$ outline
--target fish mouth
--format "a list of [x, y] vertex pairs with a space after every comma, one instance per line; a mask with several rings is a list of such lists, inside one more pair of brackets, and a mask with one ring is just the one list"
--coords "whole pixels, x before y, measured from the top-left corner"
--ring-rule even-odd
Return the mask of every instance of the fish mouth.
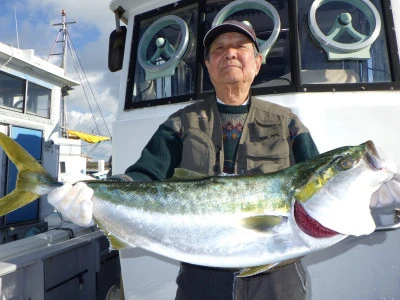
[[383, 164], [382, 160], [379, 156], [379, 154], [378, 154], [374, 144], [372, 141], [368, 141], [365, 143], [365, 147], [366, 151], [364, 155], [364, 159], [365, 161], [369, 166], [372, 170], [382, 170], [383, 166]]
[[365, 162], [369, 167], [372, 171], [384, 171], [387, 173], [392, 173], [394, 177], [397, 172], [397, 167], [396, 165], [393, 161], [381, 159], [381, 158], [378, 153], [373, 142], [368, 140], [365, 144], [365, 148], [366, 150], [363, 157]]
[[340, 234], [335, 231], [325, 227], [316, 220], [309, 216], [301, 204], [297, 201], [295, 201], [294, 206], [294, 218], [299, 228], [306, 234], [315, 238], [328, 238]]

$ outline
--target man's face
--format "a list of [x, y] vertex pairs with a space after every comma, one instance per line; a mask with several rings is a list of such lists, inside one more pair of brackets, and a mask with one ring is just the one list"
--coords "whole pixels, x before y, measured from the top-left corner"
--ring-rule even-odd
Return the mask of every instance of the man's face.
[[261, 55], [254, 56], [254, 45], [248, 37], [240, 33], [233, 32], [229, 32], [220, 35], [211, 43], [209, 54], [209, 59], [205, 61], [212, 83], [217, 90], [219, 86], [228, 85], [243, 84], [250, 86], [252, 83], [260, 68], [261, 62]]

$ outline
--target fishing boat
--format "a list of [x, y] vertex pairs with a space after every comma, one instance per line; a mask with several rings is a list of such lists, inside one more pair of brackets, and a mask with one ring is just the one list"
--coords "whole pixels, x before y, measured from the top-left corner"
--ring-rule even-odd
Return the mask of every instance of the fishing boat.
[[[213, 93], [212, 86], [203, 62], [202, 39], [209, 28], [228, 19], [247, 21], [252, 25], [258, 37], [264, 64], [252, 87], [252, 93], [262, 99], [292, 108], [309, 129], [320, 151], [324, 152], [340, 146], [359, 144], [367, 140], [373, 140], [382, 156], [395, 161], [400, 166], [397, 141], [400, 110], [400, 69], [399, 58], [400, 36], [400, 2], [396, 0], [304, 0], [202, 1], [198, 0], [162, 1], [112, 0], [109, 7], [116, 17], [116, 30], [110, 34], [109, 67], [111, 72], [121, 72], [121, 80], [118, 112], [113, 128], [113, 174], [122, 173], [139, 158], [142, 149], [159, 125], [172, 113]], [[400, 231], [391, 230], [398, 227], [398, 214], [394, 211], [388, 211], [375, 218], [380, 230], [369, 236], [348, 239], [334, 246], [303, 258], [308, 277], [307, 287], [309, 299], [398, 299], [400, 295], [400, 257], [397, 250], [400, 245]], [[125, 299], [173, 299], [176, 291], [175, 279], [179, 269], [179, 263], [136, 248], [120, 250]]]
[[[0, 218], [0, 299], [85, 299], [106, 298], [111, 287], [119, 283], [120, 269], [118, 251], [110, 252], [107, 240], [102, 232], [93, 227], [89, 228], [80, 227], [66, 220], [49, 205], [46, 198], [43, 197]], [[74, 87], [78, 87], [80, 83], [65, 74], [65, 65], [60, 67], [35, 55], [34, 49], [20, 49], [0, 42], [0, 131], [14, 139], [22, 146], [39, 162], [44, 166], [51, 176], [60, 180], [64, 175], [72, 176], [79, 175], [86, 172], [87, 159], [82, 152], [82, 140], [97, 142], [108, 138], [76, 131], [66, 127], [66, 100]], [[14, 164], [0, 151], [0, 198], [11, 192], [16, 186], [17, 169]], [[63, 23], [65, 23], [65, 12], [63, 12]]]

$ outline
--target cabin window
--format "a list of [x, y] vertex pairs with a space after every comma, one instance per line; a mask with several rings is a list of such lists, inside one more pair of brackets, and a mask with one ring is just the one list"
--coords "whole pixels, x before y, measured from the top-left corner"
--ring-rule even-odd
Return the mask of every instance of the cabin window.
[[[258, 74], [253, 83], [253, 88], [257, 88], [271, 86], [286, 86], [291, 83], [290, 72], [292, 63], [290, 51], [291, 45], [290, 37], [291, 33], [289, 14], [289, 6], [282, 1], [273, 1], [262, 3], [265, 5], [255, 5], [251, 3], [239, 3], [235, 6], [233, 1], [208, 1], [207, 6], [207, 13], [205, 16], [205, 33], [212, 27], [213, 22], [218, 24], [223, 22], [223, 20], [234, 20], [241, 21], [245, 20], [251, 24], [255, 31], [259, 40], [260, 51], [262, 52], [263, 45], [269, 43], [274, 45], [267, 55], [268, 59], [264, 61]], [[212, 92], [214, 89], [209, 78], [206, 68], [203, 66], [202, 83], [202, 92]], [[270, 40], [272, 36], [276, 22], [280, 23], [279, 35], [275, 41]], [[248, 9], [242, 8], [248, 5]]]
[[197, 74], [197, 64], [196, 57], [198, 29], [198, 4], [190, 4], [182, 6], [178, 4], [173, 6], [174, 10], [161, 13], [157, 11], [138, 16], [135, 20], [135, 28], [129, 74], [129, 82], [127, 94], [127, 108], [139, 107], [180, 102], [194, 98]]
[[34, 114], [46, 118], [50, 118], [50, 108], [51, 94], [51, 90], [29, 82], [27, 92], [27, 113]]
[[25, 80], [12, 76], [2, 72], [0, 72], [0, 105], [4, 107], [11, 108], [18, 111], [22, 112], [23, 108], [23, 101], [25, 93]]
[[50, 118], [51, 89], [46, 88], [33, 83], [21, 78], [16, 77], [6, 73], [0, 72], [0, 107], [4, 107], [24, 113], [31, 114], [45, 118]]
[[66, 172], [66, 162], [64, 161], [60, 161], [60, 173], [61, 173], [65, 174]]
[[[399, 59], [390, 6], [390, 1], [376, 0], [271, 0], [235, 1], [215, 0], [203, 1], [183, 0], [136, 16], [135, 20], [125, 109], [173, 103], [195, 99], [203, 99], [214, 92], [204, 63], [203, 36], [215, 24], [219, 24], [228, 19], [245, 20], [251, 23], [258, 37], [263, 56], [263, 62], [261, 69], [252, 86], [252, 95], [303, 92], [319, 92], [400, 89], [400, 80]], [[178, 51], [188, 30], [189, 44], [183, 54]], [[180, 55], [175, 65], [168, 69], [161, 67]], [[188, 27], [180, 25], [176, 18], [183, 19]], [[175, 16], [170, 21], [159, 21], [170, 16]]]
[[362, 1], [334, 1], [325, 3], [321, 1], [322, 5], [316, 5], [313, 0], [299, 1], [299, 24], [301, 59], [301, 82], [305, 84], [317, 84], [386, 83], [393, 81], [390, 67], [390, 61], [383, 20], [382, 5], [380, 0]]

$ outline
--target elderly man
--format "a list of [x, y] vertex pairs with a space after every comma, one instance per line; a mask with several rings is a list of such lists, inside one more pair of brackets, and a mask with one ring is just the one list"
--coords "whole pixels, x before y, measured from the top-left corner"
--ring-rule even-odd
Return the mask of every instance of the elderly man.
[[[251, 26], [237, 21], [227, 21], [212, 28], [204, 37], [205, 61], [215, 92], [213, 96], [183, 108], [172, 115], [160, 126], [144, 149], [138, 161], [127, 169], [124, 175], [118, 176], [120, 179], [140, 181], [147, 180], [162, 180], [172, 176], [175, 168], [180, 167], [210, 175], [217, 175], [221, 173], [243, 174], [261, 174], [279, 170], [318, 154], [317, 149], [307, 129], [289, 109], [251, 96], [250, 87], [261, 66], [261, 57], [255, 33]], [[271, 272], [243, 279], [235, 278], [237, 270], [204, 267], [182, 263], [177, 280], [178, 287], [176, 299], [305, 299], [305, 273], [299, 260], [290, 264], [274, 268]], [[65, 187], [62, 194], [71, 194], [79, 196], [53, 197], [49, 195], [49, 201], [74, 222], [84, 225], [91, 223], [91, 190], [85, 185], [81, 183], [72, 187]], [[66, 201], [82, 212], [76, 216], [70, 216], [64, 209]], [[84, 198], [78, 195], [88, 193]]]

